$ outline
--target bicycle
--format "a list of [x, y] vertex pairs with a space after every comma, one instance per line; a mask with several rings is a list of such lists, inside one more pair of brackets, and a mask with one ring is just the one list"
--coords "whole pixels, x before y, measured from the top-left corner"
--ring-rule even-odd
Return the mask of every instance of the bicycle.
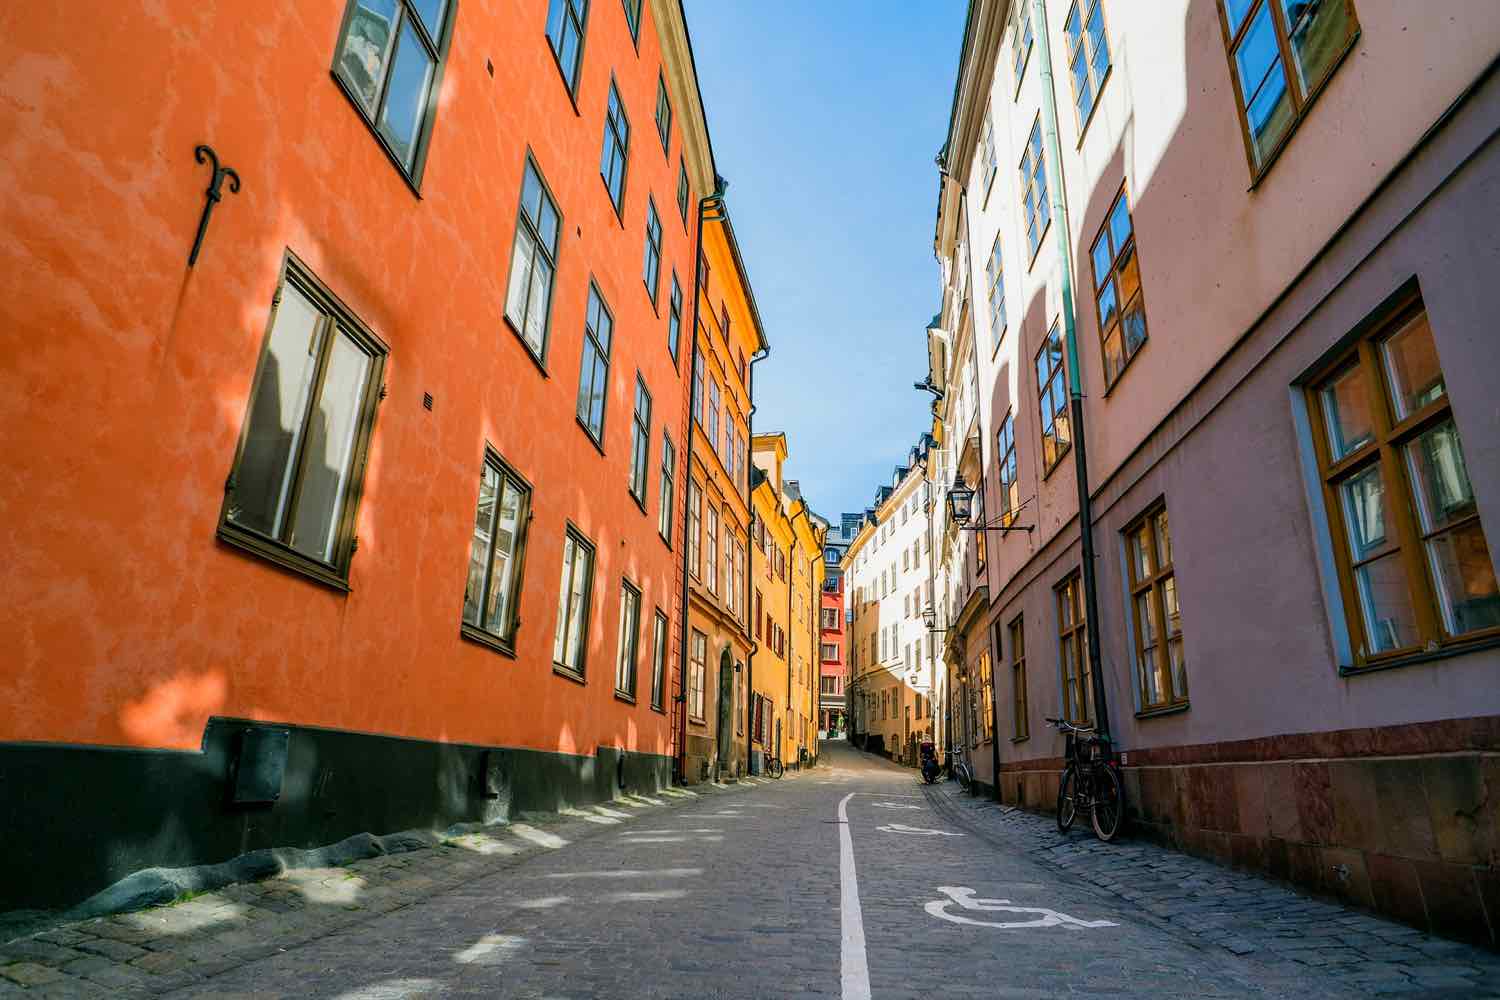
[[779, 757], [775, 756], [769, 756], [766, 761], [766, 772], [768, 776], [774, 779], [778, 779], [782, 778], [784, 771], [783, 763]]
[[1092, 726], [1080, 727], [1058, 718], [1046, 718], [1047, 722], [1064, 733], [1066, 739], [1065, 754], [1066, 764], [1059, 785], [1056, 820], [1059, 832], [1068, 833], [1080, 809], [1088, 809], [1095, 834], [1103, 842], [1111, 841], [1121, 829], [1125, 810], [1124, 792], [1112, 751], [1106, 738], [1098, 735]]
[[964, 749], [963, 745], [955, 745], [953, 752], [953, 762], [951, 770], [953, 777], [959, 782], [961, 789], [965, 792], [971, 792], [973, 785], [973, 773], [967, 762], [959, 755]]

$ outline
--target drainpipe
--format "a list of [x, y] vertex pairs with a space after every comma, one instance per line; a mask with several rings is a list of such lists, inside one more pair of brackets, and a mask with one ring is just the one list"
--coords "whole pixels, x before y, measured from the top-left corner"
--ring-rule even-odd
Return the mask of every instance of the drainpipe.
[[1101, 736], [1109, 737], [1106, 693], [1102, 677], [1092, 509], [1086, 457], [1086, 441], [1074, 304], [1071, 253], [1071, 236], [1063, 190], [1054, 83], [1045, 0], [1030, 0], [1032, 7], [1031, 19], [1036, 37], [1043, 97], [1041, 104], [1042, 124], [1052, 216], [1057, 232], [1053, 233], [1061, 272], [1062, 311], [1066, 345], [1067, 380], [1069, 384], [1072, 443], [1077, 484], [1082, 567], [1081, 574], [1084, 591], [1088, 655], [1096, 725]]

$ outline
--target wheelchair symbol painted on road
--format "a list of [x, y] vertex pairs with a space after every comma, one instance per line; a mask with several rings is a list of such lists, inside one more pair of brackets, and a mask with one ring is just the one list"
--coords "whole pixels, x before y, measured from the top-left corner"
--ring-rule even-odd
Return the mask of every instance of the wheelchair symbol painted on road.
[[[1105, 920], [1087, 921], [1046, 908], [1014, 906], [1006, 899], [976, 898], [972, 888], [944, 886], [936, 890], [950, 898], [930, 901], [924, 907], [928, 914], [955, 923], [1007, 929], [1042, 928], [1061, 926], [1084, 929], [1119, 926], [1113, 922]], [[956, 905], [964, 910], [1036, 915], [1033, 919], [1002, 922], [977, 919], [949, 910]]]
[[872, 805], [881, 808], [908, 810], [918, 810], [922, 808], [922, 805], [913, 804], [890, 802], [877, 802]]
[[877, 827], [877, 831], [919, 836], [940, 836], [959, 837], [965, 835], [960, 833], [909, 826], [897, 823], [893, 823]]

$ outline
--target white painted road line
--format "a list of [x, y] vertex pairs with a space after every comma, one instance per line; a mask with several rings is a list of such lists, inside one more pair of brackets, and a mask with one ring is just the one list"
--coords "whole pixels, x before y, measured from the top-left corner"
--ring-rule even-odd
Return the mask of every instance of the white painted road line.
[[855, 793], [850, 793], [840, 801], [837, 812], [839, 821], [841, 872], [841, 986], [843, 1000], [869, 1000], [871, 994], [861, 907], [859, 897], [852, 840], [846, 806]]

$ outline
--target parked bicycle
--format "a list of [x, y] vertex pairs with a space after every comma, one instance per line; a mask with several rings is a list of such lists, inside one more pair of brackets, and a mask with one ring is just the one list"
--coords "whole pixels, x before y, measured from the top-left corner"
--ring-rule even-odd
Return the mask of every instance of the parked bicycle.
[[969, 793], [973, 786], [973, 773], [967, 762], [962, 755], [964, 747], [961, 743], [953, 747], [952, 758], [953, 762], [951, 770], [953, 776], [959, 783], [962, 790]]
[[766, 772], [769, 777], [776, 779], [782, 778], [784, 771], [783, 763], [779, 757], [775, 756], [769, 756], [766, 761]]
[[1122, 825], [1125, 809], [1124, 790], [1112, 750], [1106, 737], [1100, 737], [1092, 726], [1078, 726], [1058, 718], [1046, 718], [1047, 722], [1062, 731], [1066, 736], [1065, 757], [1066, 764], [1059, 786], [1056, 820], [1059, 832], [1067, 833], [1080, 810], [1088, 810], [1096, 837], [1107, 843], [1116, 836]]

